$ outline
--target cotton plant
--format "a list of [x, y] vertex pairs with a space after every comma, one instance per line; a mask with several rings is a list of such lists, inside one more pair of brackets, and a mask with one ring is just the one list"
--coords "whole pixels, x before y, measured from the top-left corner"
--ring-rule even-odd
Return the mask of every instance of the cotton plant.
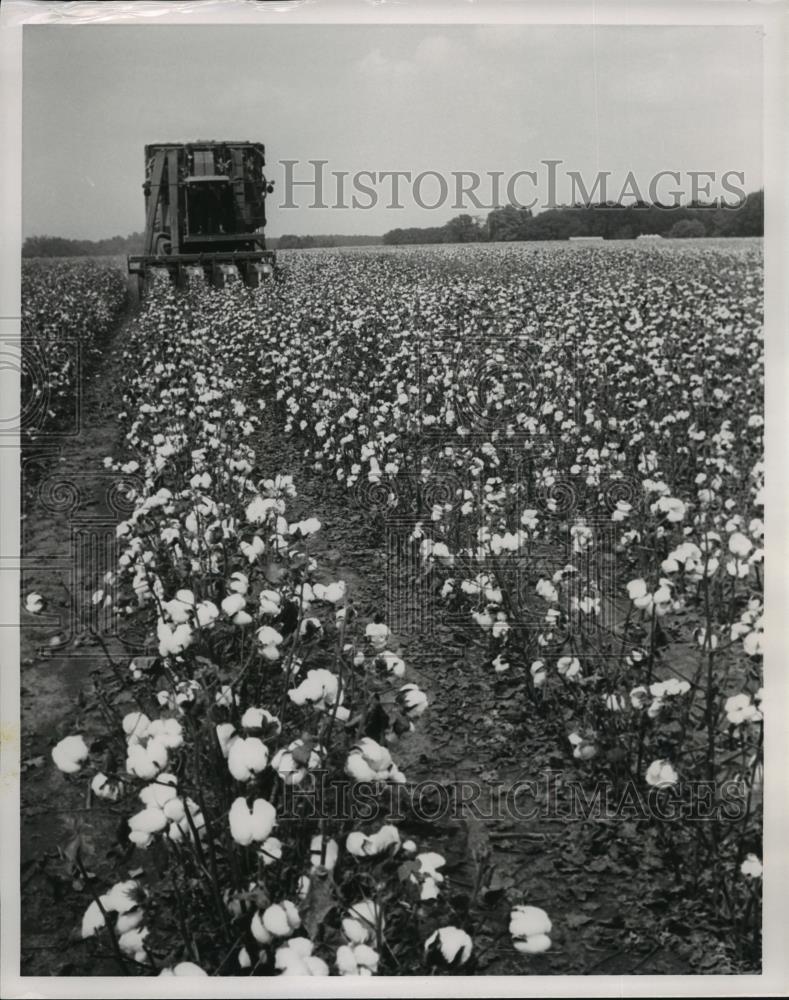
[[[717, 289], [709, 298], [694, 294], [698, 334], [688, 339], [681, 319], [658, 305], [668, 279], [681, 297], [694, 291], [685, 267], [656, 256], [642, 275], [647, 294], [634, 304], [605, 271], [587, 284], [584, 329], [580, 334], [558, 256], [542, 248], [539, 259], [552, 278], [531, 287], [487, 264], [489, 310], [465, 277], [448, 282], [444, 265], [428, 254], [417, 282], [411, 258], [299, 260], [296, 279], [266, 299], [228, 290], [192, 289], [188, 314], [167, 284], [153, 288], [131, 330], [120, 393], [123, 454], [107, 468], [134, 477], [131, 511], [117, 527], [118, 564], [99, 604], [141, 626], [145, 637], [123, 671], [131, 691], [106, 757], [89, 734], [60, 734], [52, 756], [70, 782], [90, 782], [93, 798], [125, 811], [137, 851], [160, 852], [198, 868], [205, 883], [212, 928], [244, 939], [228, 961], [244, 973], [364, 975], [390, 971], [384, 938], [399, 910], [394, 897], [346, 897], [331, 947], [311, 941], [287, 913], [311, 906], [324, 876], [408, 868], [398, 890], [408, 906], [434, 907], [437, 922], [421, 944], [419, 961], [440, 972], [467, 966], [475, 952], [471, 935], [445, 907], [450, 876], [429, 844], [408, 851], [394, 824], [358, 823], [326, 829], [305, 814], [300, 832], [280, 807], [288, 796], [319, 791], [325, 770], [381, 796], [404, 782], [398, 744], [430, 709], [386, 615], [356, 617], [349, 583], [322, 572], [314, 547], [325, 531], [320, 511], [302, 509], [292, 475], [258, 468], [256, 439], [270, 419], [295, 438], [314, 470], [336, 482], [380, 524], [392, 511], [413, 516], [412, 563], [478, 648], [492, 684], [522, 686], [527, 706], [562, 719], [555, 738], [568, 767], [630, 781], [663, 801], [697, 778], [737, 773], [753, 791], [762, 759], [764, 471], [759, 389], [763, 356], [758, 308], [736, 311], [734, 301], [746, 283], [757, 303], [758, 265], [745, 250], [721, 252], [716, 267], [691, 256], [698, 279]], [[551, 920], [527, 907], [513, 916], [513, 941], [525, 960], [550, 946]], [[264, 942], [250, 936], [253, 917], [280, 906], [290, 931]], [[126, 941], [144, 963], [156, 964], [152, 928]], [[552, 332], [540, 342], [525, 333], [535, 302]], [[43, 585], [22, 602], [27, 615], [42, 614], [49, 600]], [[746, 854], [735, 850], [725, 863], [753, 892], [756, 879], [739, 868]], [[161, 974], [191, 963], [194, 955], [172, 954]], [[606, 372], [605, 385], [575, 377], [578, 369]], [[749, 852], [759, 842], [758, 818], [748, 816]], [[438, 430], [439, 444], [427, 455], [424, 436]], [[615, 579], [601, 582], [599, 569], [615, 563]], [[367, 731], [369, 705], [377, 705], [377, 728]], [[335, 295], [363, 281], [366, 295]]]

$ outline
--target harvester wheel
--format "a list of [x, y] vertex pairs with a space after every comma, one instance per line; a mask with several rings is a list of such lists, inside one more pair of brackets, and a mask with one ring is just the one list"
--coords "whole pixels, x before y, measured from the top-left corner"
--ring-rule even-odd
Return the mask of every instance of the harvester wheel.
[[214, 287], [219, 288], [223, 288], [240, 280], [239, 270], [235, 264], [223, 263], [214, 263], [212, 278]]

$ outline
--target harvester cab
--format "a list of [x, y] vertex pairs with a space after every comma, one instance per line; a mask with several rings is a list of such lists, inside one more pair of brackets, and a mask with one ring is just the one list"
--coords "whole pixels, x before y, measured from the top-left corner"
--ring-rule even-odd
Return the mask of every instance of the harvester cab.
[[143, 186], [146, 216], [143, 254], [128, 257], [129, 274], [136, 277], [140, 292], [153, 274], [165, 272], [182, 288], [193, 278], [204, 279], [219, 287], [238, 277], [253, 288], [275, 276], [275, 253], [266, 249], [264, 230], [266, 221], [265, 201], [274, 186], [265, 176], [265, 149], [261, 143], [198, 141], [190, 144], [153, 144], [145, 147], [145, 180]]

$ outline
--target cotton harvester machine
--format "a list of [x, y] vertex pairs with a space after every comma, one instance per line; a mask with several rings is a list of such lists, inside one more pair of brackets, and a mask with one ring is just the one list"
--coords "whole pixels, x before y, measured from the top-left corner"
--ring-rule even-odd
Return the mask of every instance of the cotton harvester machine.
[[220, 287], [236, 276], [254, 288], [275, 275], [275, 253], [266, 250], [264, 230], [266, 220], [264, 199], [274, 188], [264, 175], [265, 151], [261, 143], [198, 141], [190, 144], [154, 144], [145, 146], [145, 193], [146, 217], [143, 254], [128, 257], [128, 268], [141, 291], [152, 274], [166, 272], [181, 287], [185, 287], [193, 275]]

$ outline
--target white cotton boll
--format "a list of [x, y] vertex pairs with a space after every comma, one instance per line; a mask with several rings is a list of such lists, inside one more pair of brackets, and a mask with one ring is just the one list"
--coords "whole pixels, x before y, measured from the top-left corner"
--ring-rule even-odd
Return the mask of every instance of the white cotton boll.
[[139, 927], [122, 934], [118, 939], [118, 944], [122, 951], [126, 954], [133, 957], [135, 961], [142, 962], [146, 960], [145, 941], [149, 933], [147, 928], [139, 928]]
[[306, 612], [312, 603], [316, 598], [316, 592], [309, 582], [302, 582], [296, 589], [294, 597], [294, 603], [302, 608]]
[[136, 880], [131, 879], [115, 883], [111, 888], [101, 899], [102, 904], [106, 910], [121, 913], [125, 913], [139, 906], [140, 886]]
[[194, 593], [191, 590], [184, 589], [177, 591], [173, 599], [167, 602], [163, 602], [163, 607], [174, 624], [182, 624], [187, 622], [194, 611], [196, 602]]
[[416, 859], [420, 866], [420, 871], [431, 875], [439, 881], [443, 881], [443, 876], [439, 874], [439, 869], [445, 866], [446, 860], [444, 857], [436, 852], [425, 852], [418, 855]]
[[286, 748], [281, 749], [272, 757], [271, 765], [285, 783], [290, 786], [300, 784], [307, 772], [308, 768], [312, 769], [318, 766], [320, 762], [320, 755], [314, 750], [310, 751], [306, 766], [295, 759], [293, 752], [304, 746], [304, 742], [299, 739], [294, 741]]
[[315, 516], [289, 525], [288, 530], [290, 534], [294, 534], [298, 533], [303, 537], [307, 537], [319, 531], [321, 527], [321, 523]]
[[302, 620], [299, 629], [299, 637], [307, 636], [311, 638], [323, 636], [323, 628], [321, 622], [316, 617], [310, 617]]
[[499, 654], [492, 662], [495, 673], [504, 673], [510, 669], [510, 663], [504, 658], [503, 654]]
[[223, 757], [228, 758], [229, 750], [233, 742], [238, 738], [235, 731], [235, 728], [232, 723], [221, 723], [216, 726], [216, 733]]
[[157, 741], [151, 741], [151, 743], [144, 747], [138, 744], [133, 745], [128, 748], [126, 764], [127, 772], [139, 778], [149, 781], [155, 778], [167, 765], [167, 749]]
[[231, 831], [231, 835], [236, 842], [243, 846], [249, 845], [253, 839], [252, 820], [251, 813], [244, 797], [239, 797], [234, 800], [229, 811], [228, 817]]
[[230, 708], [236, 703], [236, 697], [231, 686], [229, 685], [222, 685], [219, 690], [215, 693], [215, 702], [218, 706]]
[[171, 821], [177, 823], [181, 823], [185, 816], [185, 808], [183, 799], [176, 797], [168, 801], [161, 807], [166, 817]]
[[254, 707], [250, 707], [243, 714], [240, 721], [243, 728], [248, 729], [258, 729], [271, 728], [276, 732], [281, 732], [281, 725], [278, 718], [263, 708]]
[[425, 941], [425, 951], [427, 955], [439, 953], [447, 964], [457, 963], [459, 965], [465, 964], [471, 955], [473, 946], [472, 941], [467, 933], [455, 927], [447, 926], [436, 931]]
[[333, 839], [328, 839], [325, 844], [325, 849], [323, 838], [320, 834], [316, 834], [312, 839], [310, 844], [311, 858], [311, 863], [313, 868], [321, 866], [331, 872], [334, 868], [338, 859], [339, 850], [337, 842]]
[[279, 937], [286, 936], [290, 933], [291, 928], [284, 910], [280, 906], [273, 904], [267, 908], [263, 915], [262, 921], [264, 927], [271, 935]]
[[232, 617], [245, 608], [246, 604], [246, 599], [243, 593], [235, 592], [224, 598], [221, 603], [221, 610], [227, 617]]
[[263, 926], [262, 915], [259, 911], [255, 911], [250, 926], [250, 931], [257, 942], [262, 945], [267, 945], [271, 943], [273, 939], [273, 935]]
[[378, 925], [383, 929], [384, 923], [380, 909], [374, 901], [366, 899], [360, 901], [349, 908], [348, 917], [343, 919], [342, 924], [343, 933], [350, 942], [356, 944], [364, 943], [376, 937]]
[[309, 671], [307, 676], [296, 688], [289, 691], [288, 695], [291, 701], [298, 706], [303, 705], [308, 701], [312, 702], [320, 699], [323, 694], [323, 688], [317, 671]]
[[515, 949], [522, 954], [538, 954], [546, 951], [552, 946], [551, 938], [545, 934], [539, 934], [530, 936], [526, 938], [513, 941]]
[[758, 878], [762, 878], [763, 874], [763, 868], [761, 860], [754, 853], [749, 853], [743, 861], [740, 867], [741, 873], [745, 876], [752, 879]]
[[139, 712], [132, 712], [125, 715], [122, 721], [122, 728], [128, 740], [136, 742], [144, 739], [147, 735], [150, 724], [150, 719], [145, 713]]
[[261, 615], [275, 616], [279, 614], [281, 610], [281, 595], [276, 591], [268, 589], [261, 592], [259, 596], [259, 606]]
[[39, 615], [44, 609], [45, 605], [45, 601], [41, 594], [36, 592], [27, 593], [25, 600], [25, 608], [28, 613]]
[[116, 922], [115, 929], [117, 934], [123, 934], [140, 926], [144, 920], [144, 913], [142, 907], [138, 907], [125, 913], [118, 915]]
[[263, 842], [269, 837], [276, 823], [276, 811], [272, 804], [262, 799], [257, 799], [250, 810], [244, 797], [239, 797], [233, 803], [229, 812], [229, 819], [231, 834], [234, 840], [243, 846], [248, 845], [254, 841]]
[[[155, 736], [148, 740], [146, 746], [146, 751], [148, 758], [157, 769], [157, 773], [165, 769], [168, 762], [168, 747], [162, 738]], [[170, 735], [171, 740], [175, 738], [171, 730]], [[173, 720], [167, 720], [175, 722], [177, 726], [179, 724]]]
[[87, 908], [83, 916], [81, 928], [81, 935], [83, 939], [93, 936], [101, 928], [105, 926], [105, 919], [97, 902], [94, 900]]
[[371, 931], [362, 922], [352, 918], [345, 918], [342, 922], [342, 929], [345, 936], [351, 943], [363, 943], [367, 941]]
[[377, 772], [372, 769], [361, 754], [352, 752], [349, 755], [346, 761], [345, 770], [347, 775], [357, 781], [362, 782], [370, 782], [376, 780], [377, 776]]
[[740, 532], [734, 532], [729, 539], [728, 547], [730, 552], [737, 557], [741, 559], [747, 558], [753, 547], [753, 545], [749, 538]]
[[642, 579], [639, 578], [628, 583], [626, 588], [629, 596], [632, 601], [636, 602], [645, 598], [648, 592], [646, 582]]
[[392, 824], [383, 824], [379, 830], [368, 838], [376, 853], [381, 852], [392, 846], [399, 846], [400, 842], [400, 837], [398, 828]]
[[512, 937], [523, 938], [535, 935], [551, 934], [552, 924], [546, 912], [540, 908], [526, 905], [515, 906], [511, 912], [509, 930]]
[[237, 738], [230, 747], [228, 755], [228, 767], [235, 780], [242, 782], [248, 781], [256, 774], [264, 770], [268, 762], [268, 750], [264, 743], [257, 737]]
[[83, 763], [89, 755], [89, 749], [82, 735], [73, 735], [64, 738], [51, 751], [52, 758], [58, 769], [65, 773], [75, 773], [79, 771]]
[[422, 882], [420, 892], [420, 898], [422, 901], [426, 901], [438, 898], [439, 894], [439, 890], [438, 883], [431, 875], [426, 876]]
[[148, 730], [148, 736], [159, 742], [168, 749], [176, 749], [182, 745], [183, 741], [183, 731], [180, 723], [174, 718], [158, 719], [152, 722]]
[[283, 641], [283, 636], [277, 630], [270, 626], [263, 626], [255, 632], [258, 640], [262, 647], [278, 647]]
[[315, 599], [329, 603], [337, 603], [345, 598], [346, 590], [346, 585], [344, 581], [338, 581], [327, 585], [315, 584], [313, 588]]
[[402, 677], [405, 673], [405, 664], [403, 660], [395, 654], [389, 650], [385, 650], [380, 653], [380, 657], [383, 661], [387, 671], [396, 677]]
[[368, 945], [362, 944], [357, 946], [353, 949], [355, 959], [359, 966], [363, 969], [373, 974], [377, 971], [380, 957], [377, 951]]
[[160, 656], [179, 656], [194, 642], [194, 633], [189, 622], [172, 626], [160, 620], [157, 626], [157, 635], [159, 642], [158, 650]]
[[91, 782], [91, 789], [94, 795], [100, 798], [110, 801], [117, 801], [120, 796], [122, 787], [119, 781], [112, 781], [104, 774], [100, 772], [95, 775]]
[[[290, 698], [296, 705], [302, 705], [309, 702], [317, 709], [321, 711], [333, 711], [338, 696], [339, 682], [338, 676], [326, 669], [322, 668], [309, 671], [298, 687], [288, 692]], [[337, 707], [337, 717], [342, 721], [343, 717], [348, 718], [345, 710]]]
[[248, 505], [245, 512], [247, 522], [254, 524], [262, 524], [266, 519], [276, 508], [276, 502], [272, 499], [263, 497], [258, 494]]
[[275, 968], [280, 969], [283, 976], [327, 976], [329, 972], [328, 966], [319, 958], [312, 955], [312, 943], [305, 937], [293, 938], [284, 945], [278, 948], [275, 957]]
[[259, 849], [259, 856], [266, 867], [282, 859], [283, 849], [282, 841], [275, 837], [268, 837], [261, 845]]
[[530, 672], [535, 688], [543, 687], [547, 680], [547, 672], [544, 661], [540, 660], [535, 660], [530, 667]]
[[294, 963], [288, 962], [282, 972], [282, 976], [329, 976], [329, 969], [326, 963], [321, 959], [315, 956], [311, 956]]
[[351, 946], [347, 945], [342, 945], [337, 950], [335, 958], [335, 962], [340, 975], [358, 975], [358, 966]]
[[564, 656], [559, 658], [557, 662], [557, 670], [559, 674], [569, 680], [577, 678], [581, 671], [581, 666], [579, 660], [575, 657]]
[[251, 565], [266, 552], [266, 548], [265, 544], [259, 536], [255, 535], [250, 543], [242, 541], [239, 546], [241, 551], [245, 556]]
[[163, 809], [166, 804], [177, 796], [177, 776], [167, 773], [163, 773], [157, 776], [156, 781], [144, 787], [139, 794], [140, 800], [147, 806], [157, 807]]
[[273, 904], [268, 907], [263, 914], [262, 921], [264, 928], [271, 934], [277, 937], [284, 937], [290, 934], [302, 924], [297, 909], [291, 901], [284, 901], [280, 904]]
[[219, 616], [219, 610], [213, 602], [207, 600], [203, 600], [196, 605], [196, 618], [200, 627], [205, 629], [211, 627]]
[[358, 857], [368, 856], [370, 852], [367, 848], [370, 842], [370, 838], [361, 831], [353, 831], [347, 835], [346, 842], [346, 850], [352, 855]]
[[382, 623], [371, 623], [366, 626], [365, 634], [377, 652], [383, 650], [391, 633], [388, 627]]
[[166, 968], [161, 971], [159, 975], [185, 977], [204, 976], [208, 975], [202, 968], [194, 963], [188, 961], [179, 963], [172, 968]]
[[167, 824], [167, 819], [163, 811], [157, 807], [147, 806], [145, 809], [134, 815], [129, 820], [129, 828], [134, 833], [145, 835], [149, 835], [159, 832], [164, 829]]
[[679, 779], [677, 773], [671, 764], [665, 760], [655, 760], [648, 768], [646, 774], [646, 781], [650, 786], [658, 788], [667, 788], [671, 787], [677, 783]]
[[269, 802], [263, 799], [256, 799], [253, 805], [251, 816], [253, 837], [257, 841], [264, 841], [271, 835], [273, 828], [277, 825], [276, 811], [275, 807]]

